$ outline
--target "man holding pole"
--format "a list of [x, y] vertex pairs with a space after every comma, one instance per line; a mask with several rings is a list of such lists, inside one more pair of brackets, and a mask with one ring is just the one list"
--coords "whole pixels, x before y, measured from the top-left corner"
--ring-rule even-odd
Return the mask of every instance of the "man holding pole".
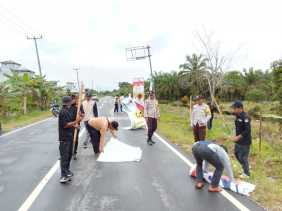
[[206, 138], [206, 130], [207, 124], [209, 120], [211, 117], [211, 113], [209, 107], [209, 106], [204, 103], [204, 97], [202, 96], [196, 96], [195, 101], [196, 99], [196, 103], [193, 107], [191, 115], [191, 125], [193, 129], [194, 137], [195, 142], [203, 140], [207, 139]]
[[60, 145], [59, 144], [60, 157], [61, 175], [60, 182], [63, 183], [70, 181], [73, 174], [69, 169], [71, 160], [70, 156], [72, 152], [73, 140], [73, 129], [77, 127], [81, 119], [79, 117], [75, 120], [73, 120], [73, 118], [72, 113], [70, 109], [72, 100], [70, 96], [64, 96], [62, 99], [62, 104], [63, 106], [59, 113], [58, 120], [59, 139]]

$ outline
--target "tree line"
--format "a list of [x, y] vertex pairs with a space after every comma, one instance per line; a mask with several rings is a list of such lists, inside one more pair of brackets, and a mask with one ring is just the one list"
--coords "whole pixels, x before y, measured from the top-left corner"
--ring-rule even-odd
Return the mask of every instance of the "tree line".
[[[204, 95], [207, 99], [211, 99], [211, 94], [220, 99], [226, 101], [232, 101], [236, 99], [258, 102], [267, 101], [279, 101], [282, 108], [282, 60], [278, 60], [273, 62], [268, 70], [256, 69], [252, 67], [247, 69], [227, 71], [211, 71], [209, 64], [209, 59], [202, 55], [193, 54], [186, 56], [186, 60], [183, 64], [179, 65], [179, 70], [167, 72], [161, 71], [157, 71], [153, 73], [153, 80], [157, 96], [161, 100], [166, 100], [171, 101], [178, 100], [185, 96]], [[113, 94], [120, 95], [125, 95], [132, 91], [131, 83], [122, 82], [118, 84], [120, 89], [114, 90]], [[146, 81], [145, 88], [147, 91], [149, 86], [149, 81]]]
[[50, 105], [51, 101], [55, 100], [59, 102], [61, 97], [65, 94], [63, 87], [59, 87], [56, 82], [48, 81], [46, 80], [45, 76], [36, 75], [32, 77], [28, 74], [24, 74], [12, 73], [12, 75], [6, 75], [7, 79], [6, 81], [0, 83], [0, 118], [6, 118], [10, 116], [14, 116], [18, 115], [25, 114], [30, 111], [37, 110], [46, 110]]

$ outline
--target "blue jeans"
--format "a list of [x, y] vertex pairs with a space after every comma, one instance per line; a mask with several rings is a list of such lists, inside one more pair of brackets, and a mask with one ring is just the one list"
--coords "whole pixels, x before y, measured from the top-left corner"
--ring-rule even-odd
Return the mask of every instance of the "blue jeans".
[[245, 145], [235, 144], [235, 154], [236, 158], [241, 165], [245, 174], [249, 176], [250, 176], [249, 165], [248, 159], [250, 150], [250, 145]]
[[212, 187], [218, 187], [224, 168], [224, 167], [217, 154], [210, 149], [207, 144], [199, 144], [201, 143], [194, 145], [192, 149], [193, 155], [195, 159], [197, 164], [196, 171], [197, 180], [198, 182], [202, 182], [203, 180], [203, 161], [205, 160], [216, 168], [211, 182]]

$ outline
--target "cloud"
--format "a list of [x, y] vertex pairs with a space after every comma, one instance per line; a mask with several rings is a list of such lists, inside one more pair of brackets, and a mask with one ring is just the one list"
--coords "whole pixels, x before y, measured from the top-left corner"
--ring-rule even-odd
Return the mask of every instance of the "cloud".
[[118, 81], [130, 81], [135, 77], [149, 77], [149, 65], [147, 60], [132, 62], [126, 62], [125, 51], [126, 47], [151, 44], [152, 50], [152, 62], [154, 70], [161, 70], [165, 71], [176, 70], [180, 64], [184, 62], [186, 54], [191, 54], [195, 52], [201, 52], [195, 33], [203, 28], [214, 33], [215, 39], [221, 41], [223, 53], [235, 54], [231, 67], [233, 69], [241, 69], [245, 67], [254, 66], [258, 68], [266, 69], [272, 61], [281, 57], [282, 49], [279, 44], [282, 36], [282, 29], [280, 25], [280, 10], [282, 2], [273, 0], [249, 1], [240, 0], [234, 1], [219, 0], [211, 1], [197, 0], [199, 1], [179, 0], [172, 1], [150, 0], [139, 1], [135, 0], [111, 0], [107, 1], [89, 0], [78, 1], [56, 0], [43, 1], [31, 0], [22, 1], [16, 0], [4, 0], [0, 5], [0, 25], [1, 29], [0, 40], [0, 60], [13, 59], [32, 69], [37, 70], [37, 65], [34, 44], [25, 38], [25, 34], [42, 33], [44, 38], [38, 42], [43, 71], [50, 80], [75, 81], [76, 77], [72, 67], [80, 67], [80, 77], [90, 87], [93, 79], [95, 85], [101, 89], [116, 88]]

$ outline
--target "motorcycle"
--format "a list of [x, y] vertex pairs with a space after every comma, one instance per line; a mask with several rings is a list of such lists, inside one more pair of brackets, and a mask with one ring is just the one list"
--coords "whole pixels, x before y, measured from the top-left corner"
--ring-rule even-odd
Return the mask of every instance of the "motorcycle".
[[58, 117], [60, 109], [59, 105], [56, 103], [51, 103], [50, 107], [52, 108], [50, 110], [54, 117]]

